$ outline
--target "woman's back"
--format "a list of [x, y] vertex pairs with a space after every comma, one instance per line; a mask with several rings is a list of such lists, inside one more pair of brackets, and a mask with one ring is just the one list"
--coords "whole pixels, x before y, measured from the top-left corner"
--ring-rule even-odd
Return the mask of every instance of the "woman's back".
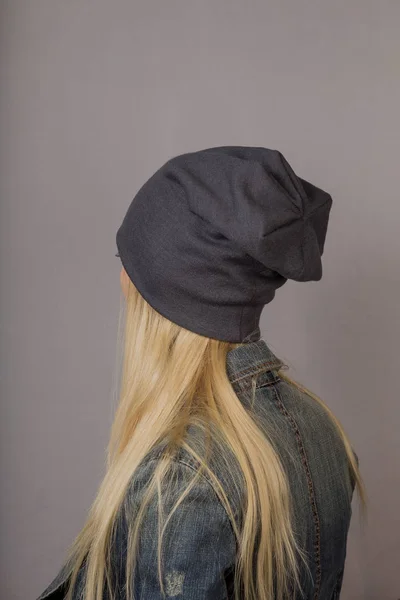
[[[237, 396], [272, 443], [287, 475], [293, 504], [293, 526], [300, 548], [307, 553], [307, 568], [300, 561], [300, 578], [305, 600], [334, 600], [339, 598], [345, 561], [347, 536], [352, 509], [351, 502], [354, 487], [344, 445], [334, 424], [323, 407], [308, 395], [281, 378], [278, 372], [282, 364], [262, 339], [233, 349], [227, 355], [227, 373]], [[184, 499], [181, 508], [172, 515], [162, 545], [162, 562], [165, 572], [166, 596], [194, 600], [206, 597], [221, 600], [234, 598], [233, 583], [237, 546], [229, 518], [215, 491], [215, 485], [206, 472]], [[151, 504], [142, 525], [138, 554], [139, 560], [135, 575], [135, 598], [161, 599], [157, 570], [158, 512], [156, 499]], [[208, 464], [226, 491], [238, 524], [243, 523], [244, 487], [238, 486], [241, 476], [233, 454], [227, 450], [212, 453]], [[129, 522], [126, 512], [119, 512], [111, 557], [112, 571], [117, 600], [126, 600], [124, 589]], [[167, 515], [200, 465], [183, 447], [176, 457], [168, 479], [174, 483], [164, 495], [163, 507]], [[124, 505], [134, 512], [141, 504], [146, 486], [159, 462], [165, 445], [160, 444], [149, 453], [132, 480]], [[61, 598], [68, 576], [66, 565], [38, 600]], [[202, 456], [204, 449], [203, 430], [192, 425], [187, 432], [191, 447]], [[82, 567], [73, 600], [78, 598], [83, 588], [84, 572]], [[190, 563], [190, 572], [184, 570]]]
[[[283, 364], [272, 352], [262, 339], [230, 351], [227, 356], [227, 372], [238, 397], [273, 444], [287, 474], [293, 502], [293, 525], [301, 548], [307, 552], [310, 572], [302, 565], [302, 584], [306, 599], [332, 600], [339, 597], [345, 561], [347, 536], [352, 510], [351, 505], [354, 483], [343, 442], [335, 425], [323, 407], [307, 394], [281, 378], [277, 372]], [[230, 498], [237, 506], [236, 512], [240, 520], [242, 499], [236, 485], [238, 477], [233, 456], [223, 456], [217, 453], [211, 463], [212, 468], [231, 492]], [[194, 468], [199, 468], [190, 455], [182, 451], [181, 460]], [[256, 374], [255, 390], [253, 395], [252, 382]], [[218, 550], [218, 544], [213, 549]]]
[[251, 381], [253, 373], [259, 371], [256, 383], [253, 410], [256, 421], [266, 433], [276, 449], [287, 474], [293, 501], [293, 524], [302, 548], [308, 552], [312, 582], [305, 572], [302, 578], [306, 598], [330, 600], [339, 596], [345, 561], [347, 535], [352, 511], [351, 506], [354, 484], [343, 441], [335, 425], [322, 405], [296, 387], [279, 376], [278, 371], [282, 363], [273, 354], [264, 341], [260, 340], [249, 347], [241, 346], [227, 355], [234, 389], [245, 404], [251, 396]]
[[[308, 569], [300, 562], [301, 582], [305, 600], [334, 600], [339, 597], [345, 563], [347, 535], [352, 511], [351, 504], [354, 487], [346, 452], [339, 432], [324, 408], [311, 397], [280, 377], [278, 372], [282, 364], [262, 339], [231, 350], [227, 356], [227, 373], [237, 396], [275, 447], [287, 475], [293, 502], [293, 525], [300, 548], [306, 552]], [[184, 598], [189, 600], [204, 597], [222, 600], [234, 597], [233, 584], [234, 563], [237, 553], [235, 538], [226, 512], [214, 491], [216, 487], [206, 472], [185, 500], [185, 519], [181, 509], [175, 522], [173, 516], [164, 543], [163, 557], [171, 597], [185, 591]], [[138, 569], [136, 589], [139, 598], [158, 591], [157, 572], [157, 510], [155, 506], [150, 511], [143, 532], [142, 559], [143, 569]], [[238, 524], [243, 522], [244, 488], [238, 486], [241, 476], [234, 455], [228, 449], [214, 452], [208, 460], [209, 466], [226, 490]], [[167, 515], [200, 465], [186, 449], [181, 449], [175, 460], [174, 484], [164, 506]], [[133, 502], [140, 503], [140, 493], [152, 473], [163, 450], [161, 445], [149, 454], [141, 469], [141, 475], [131, 489]], [[201, 456], [204, 452], [204, 437], [202, 429], [192, 426], [188, 432], [191, 447]], [[198, 565], [188, 575], [180, 569], [180, 558], [183, 554], [185, 564]], [[124, 548], [126, 531], [122, 525], [118, 544]], [[153, 571], [153, 577], [142, 577], [145, 571]], [[204, 587], [204, 596], [199, 593], [199, 585]], [[184, 585], [186, 575], [192, 582]], [[186, 561], [189, 554], [195, 560]]]

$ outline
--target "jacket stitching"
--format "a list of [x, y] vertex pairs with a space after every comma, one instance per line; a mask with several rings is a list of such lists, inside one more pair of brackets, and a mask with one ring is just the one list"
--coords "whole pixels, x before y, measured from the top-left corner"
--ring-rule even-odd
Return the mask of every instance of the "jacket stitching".
[[[214, 493], [219, 505], [223, 508], [225, 514], [230, 525], [231, 530], [236, 541], [236, 535], [226, 508], [223, 505], [212, 483], [209, 479], [206, 474], [201, 474], [200, 477], [202, 479], [211, 487]], [[177, 463], [183, 464], [195, 472], [198, 472], [198, 469], [194, 466], [187, 462], [183, 459], [172, 459]], [[233, 507], [232, 511], [236, 521], [239, 518], [237, 510]]]
[[296, 421], [286, 408], [276, 387], [273, 389], [275, 397], [279, 409], [282, 413], [289, 421], [295, 434], [301, 457], [302, 462], [306, 473], [309, 495], [315, 528], [315, 539], [313, 544], [315, 553], [316, 571], [315, 591], [314, 592], [313, 600], [318, 600], [320, 586], [322, 577], [321, 564], [320, 528], [320, 522], [315, 498], [314, 487], [306, 453], [299, 429]]
[[232, 380], [232, 384], [242, 379], [248, 375], [253, 374], [257, 374], [265, 370], [265, 367], [278, 367], [282, 366], [283, 362], [272, 361], [268, 361], [260, 364], [256, 370], [253, 365], [253, 367], [249, 367], [237, 373], [235, 379]]
[[[263, 388], [272, 386], [282, 380], [279, 376], [274, 376], [273, 379], [260, 383], [256, 382], [255, 389], [261, 389]], [[251, 382], [249, 381], [242, 381], [241, 383], [239, 382], [240, 386], [243, 391], [247, 391], [251, 386]], [[258, 373], [259, 377], [260, 373]]]

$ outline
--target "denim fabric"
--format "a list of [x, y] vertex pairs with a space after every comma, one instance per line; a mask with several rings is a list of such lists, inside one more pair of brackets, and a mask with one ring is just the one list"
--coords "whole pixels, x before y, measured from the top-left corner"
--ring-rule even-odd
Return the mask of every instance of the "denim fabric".
[[[227, 357], [227, 374], [239, 399], [266, 432], [278, 453], [289, 479], [294, 505], [294, 530], [301, 547], [307, 552], [311, 576], [302, 566], [301, 577], [305, 600], [339, 600], [344, 572], [347, 536], [352, 512], [351, 504], [354, 487], [345, 450], [339, 435], [323, 408], [310, 397], [279, 378], [278, 371], [283, 364], [272, 352], [262, 338], [231, 350]], [[225, 600], [233, 598], [233, 581], [236, 552], [235, 536], [227, 514], [215, 492], [213, 481], [204, 475], [182, 502], [171, 518], [164, 534], [162, 551], [165, 597], [189, 600]], [[159, 588], [157, 566], [158, 512], [155, 500], [145, 516], [139, 544], [139, 560], [135, 574], [135, 599], [158, 600], [163, 597]], [[241, 475], [234, 456], [226, 449], [211, 455], [211, 467], [226, 488], [239, 527], [243, 520], [243, 489]], [[113, 577], [118, 600], [127, 600], [123, 586], [127, 536], [127, 510], [121, 509], [117, 521], [112, 555]], [[172, 479], [174, 483], [166, 497], [166, 515], [197, 470], [198, 464], [185, 450], [181, 450], [173, 464]], [[163, 449], [159, 444], [144, 460], [129, 489], [126, 506], [133, 511], [140, 505], [141, 495]], [[63, 599], [70, 570], [65, 563], [56, 577], [37, 600]], [[205, 442], [196, 426], [192, 426], [188, 433], [192, 445], [201, 453]], [[82, 597], [85, 570], [83, 565], [73, 599]], [[252, 382], [256, 375], [255, 401], [251, 404]]]

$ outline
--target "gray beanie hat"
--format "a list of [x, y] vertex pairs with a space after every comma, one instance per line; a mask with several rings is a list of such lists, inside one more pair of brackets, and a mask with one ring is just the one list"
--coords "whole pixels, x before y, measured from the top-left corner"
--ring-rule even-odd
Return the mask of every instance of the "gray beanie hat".
[[297, 176], [280, 152], [260, 147], [235, 147], [212, 148], [180, 155], [169, 160], [143, 185], [131, 203], [116, 236], [118, 252], [127, 274], [143, 297], [157, 312], [183, 327], [204, 336], [231, 342], [250, 342], [260, 338], [259, 320], [263, 307], [274, 298], [276, 290], [289, 279], [300, 281], [320, 280], [322, 276], [321, 256], [323, 252], [332, 200], [330, 195]]

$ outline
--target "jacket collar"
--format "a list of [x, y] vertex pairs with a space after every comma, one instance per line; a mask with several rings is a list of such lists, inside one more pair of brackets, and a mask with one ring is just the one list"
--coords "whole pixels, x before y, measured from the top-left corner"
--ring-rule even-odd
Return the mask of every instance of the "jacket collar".
[[243, 344], [227, 352], [226, 362], [227, 374], [231, 383], [242, 383], [256, 374], [266, 371], [271, 371], [276, 370], [284, 365], [283, 361], [276, 357], [263, 339], [260, 339], [256, 341]]

